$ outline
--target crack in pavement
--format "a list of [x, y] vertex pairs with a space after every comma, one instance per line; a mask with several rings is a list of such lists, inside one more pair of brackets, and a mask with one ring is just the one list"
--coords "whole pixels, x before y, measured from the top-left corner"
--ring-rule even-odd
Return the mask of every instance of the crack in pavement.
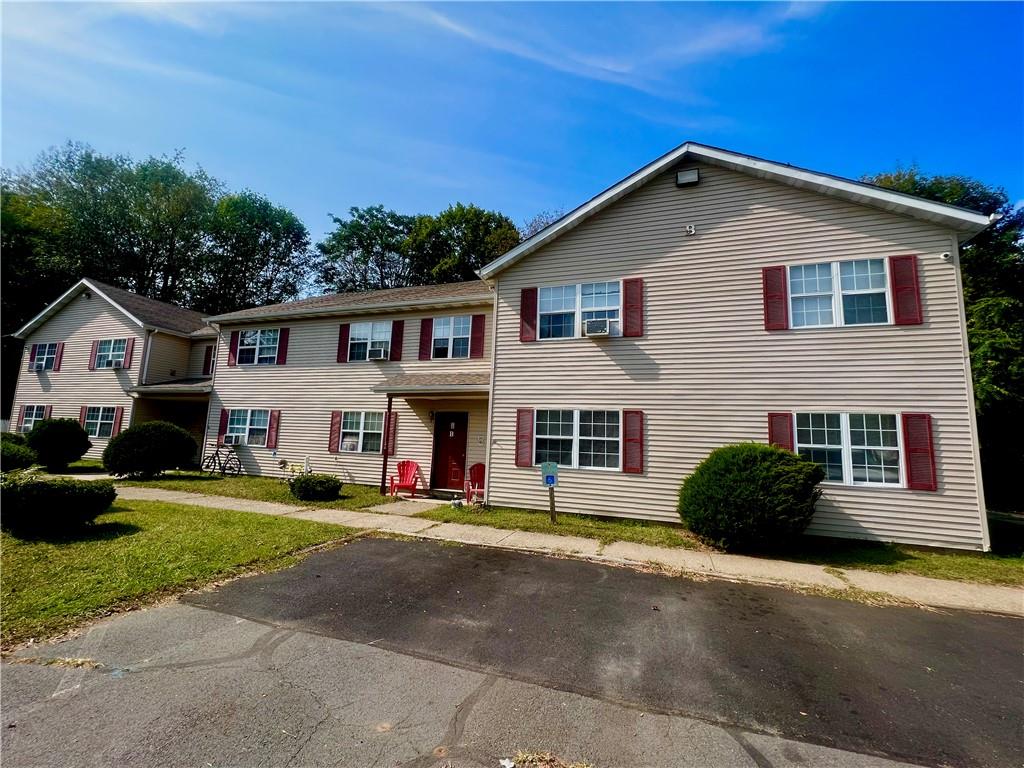
[[[439, 761], [452, 757], [458, 752], [459, 756], [468, 757], [483, 762], [480, 756], [458, 748], [468, 719], [473, 710], [483, 697], [497, 681], [498, 677], [494, 675], [487, 675], [455, 708], [454, 712], [438, 745], [429, 754], [422, 754], [415, 758], [402, 764], [399, 768], [428, 768]], [[438, 750], [443, 750], [443, 754], [438, 754]]]

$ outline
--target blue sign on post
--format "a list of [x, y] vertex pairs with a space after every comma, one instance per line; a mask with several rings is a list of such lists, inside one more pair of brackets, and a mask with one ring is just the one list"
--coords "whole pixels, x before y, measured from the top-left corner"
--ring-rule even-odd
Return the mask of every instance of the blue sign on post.
[[541, 462], [541, 472], [543, 480], [543, 484], [545, 487], [552, 488], [557, 485], [557, 462]]

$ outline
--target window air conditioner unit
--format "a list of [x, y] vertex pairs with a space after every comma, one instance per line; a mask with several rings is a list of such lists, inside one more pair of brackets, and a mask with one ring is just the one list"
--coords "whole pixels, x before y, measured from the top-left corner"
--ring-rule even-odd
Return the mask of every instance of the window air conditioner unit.
[[225, 445], [238, 445], [242, 444], [242, 435], [238, 434], [226, 434], [223, 441]]
[[368, 359], [373, 360], [387, 360], [387, 350], [382, 348], [372, 348], [368, 350]]
[[584, 321], [584, 334], [589, 337], [608, 337], [610, 334], [610, 321], [606, 318], [590, 319]]
[[116, 368], [123, 368], [123, 361], [121, 360], [112, 360], [111, 362], [111, 366], [109, 367]]
[[33, 362], [30, 369], [34, 371], [41, 371], [45, 370], [45, 362]]

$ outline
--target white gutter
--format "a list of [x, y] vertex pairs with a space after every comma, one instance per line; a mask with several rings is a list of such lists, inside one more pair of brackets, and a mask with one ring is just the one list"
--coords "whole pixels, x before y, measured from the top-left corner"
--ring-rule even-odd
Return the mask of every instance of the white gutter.
[[237, 317], [231, 313], [203, 318], [205, 322], [211, 323], [234, 324], [259, 323], [269, 320], [284, 320], [295, 318], [330, 316], [346, 316], [384, 313], [393, 310], [441, 309], [455, 307], [478, 306], [490, 302], [490, 296], [484, 296], [462, 299], [436, 299], [416, 301], [394, 302], [349, 307], [343, 306], [327, 307], [304, 310], [285, 311]]

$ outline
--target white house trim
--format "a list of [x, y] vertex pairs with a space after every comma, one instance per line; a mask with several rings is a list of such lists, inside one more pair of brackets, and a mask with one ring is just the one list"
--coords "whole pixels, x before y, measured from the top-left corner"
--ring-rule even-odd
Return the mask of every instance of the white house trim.
[[866, 184], [691, 142], [687, 142], [650, 163], [564, 216], [480, 270], [478, 275], [486, 281], [568, 231], [677, 163], [690, 159], [704, 162], [795, 187], [943, 225], [957, 232], [960, 240], [967, 239], [985, 228], [995, 219], [970, 210], [926, 200]]

